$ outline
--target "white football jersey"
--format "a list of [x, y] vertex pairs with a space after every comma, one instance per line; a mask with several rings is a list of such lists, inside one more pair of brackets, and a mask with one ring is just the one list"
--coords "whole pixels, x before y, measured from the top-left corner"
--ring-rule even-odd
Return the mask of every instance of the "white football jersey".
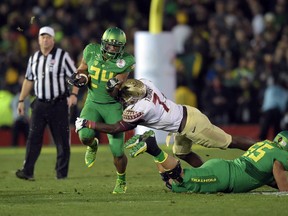
[[169, 132], [177, 132], [180, 126], [183, 115], [183, 107], [166, 98], [162, 93], [151, 81], [144, 79], [139, 80], [144, 83], [147, 88], [147, 96], [143, 98], [136, 103], [127, 107], [123, 112], [123, 120], [130, 123], [138, 122], [140, 120], [144, 121], [139, 124], [147, 127], [159, 130], [163, 130]]

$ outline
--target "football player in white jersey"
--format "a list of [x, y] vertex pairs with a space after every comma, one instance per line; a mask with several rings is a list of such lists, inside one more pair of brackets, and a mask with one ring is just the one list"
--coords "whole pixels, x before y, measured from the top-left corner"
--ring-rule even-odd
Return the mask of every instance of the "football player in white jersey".
[[[246, 151], [255, 141], [245, 137], [239, 136], [231, 136], [218, 127], [212, 124], [207, 117], [197, 108], [185, 105], [179, 105], [168, 99], [161, 92], [151, 81], [144, 79], [129, 79], [122, 84], [119, 92], [118, 99], [122, 102], [124, 109], [121, 121], [114, 124], [107, 124], [100, 122], [94, 122], [88, 119], [78, 118], [75, 123], [77, 132], [84, 127], [92, 128], [100, 132], [112, 134], [127, 131], [135, 128], [140, 125], [159, 130], [175, 133], [175, 141], [173, 145], [173, 151], [174, 155], [190, 164], [191, 166], [196, 167], [202, 166], [203, 162], [199, 156], [191, 150], [192, 144], [198, 144], [207, 147], [219, 148], [223, 149], [230, 148], [238, 148]], [[142, 135], [136, 135], [127, 142], [141, 141], [148, 138], [151, 134], [146, 132]]]

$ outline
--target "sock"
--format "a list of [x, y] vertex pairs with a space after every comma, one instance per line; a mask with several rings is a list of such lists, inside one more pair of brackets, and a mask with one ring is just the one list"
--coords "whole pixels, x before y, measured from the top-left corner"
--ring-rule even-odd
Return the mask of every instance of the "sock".
[[124, 181], [126, 181], [126, 173], [125, 172], [123, 173], [118, 173], [117, 171], [117, 179]]
[[154, 137], [150, 137], [145, 141], [147, 145], [147, 149], [146, 152], [151, 155], [155, 157], [157, 157], [161, 152], [162, 151], [157, 144], [156, 138]]
[[168, 158], [168, 154], [165, 152], [161, 150], [160, 154], [159, 154], [156, 156], [154, 156], [154, 161], [158, 163], [162, 163]]

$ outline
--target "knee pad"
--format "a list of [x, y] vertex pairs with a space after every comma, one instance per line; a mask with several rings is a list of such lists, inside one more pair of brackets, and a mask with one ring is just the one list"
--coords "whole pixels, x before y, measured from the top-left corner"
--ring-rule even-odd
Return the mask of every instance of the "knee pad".
[[172, 170], [170, 170], [166, 171], [166, 172], [169, 177], [170, 178], [177, 181], [178, 183], [182, 183], [183, 182], [183, 178], [181, 176], [182, 168], [179, 160], [177, 164]]

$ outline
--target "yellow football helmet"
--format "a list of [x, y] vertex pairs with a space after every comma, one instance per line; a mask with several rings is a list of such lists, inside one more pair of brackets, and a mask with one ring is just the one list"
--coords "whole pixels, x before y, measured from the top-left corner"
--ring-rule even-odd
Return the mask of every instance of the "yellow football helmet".
[[136, 102], [146, 96], [146, 85], [142, 82], [140, 80], [134, 79], [127, 79], [121, 86], [119, 93], [119, 96], [120, 102], [126, 106], [133, 104], [137, 103]]

